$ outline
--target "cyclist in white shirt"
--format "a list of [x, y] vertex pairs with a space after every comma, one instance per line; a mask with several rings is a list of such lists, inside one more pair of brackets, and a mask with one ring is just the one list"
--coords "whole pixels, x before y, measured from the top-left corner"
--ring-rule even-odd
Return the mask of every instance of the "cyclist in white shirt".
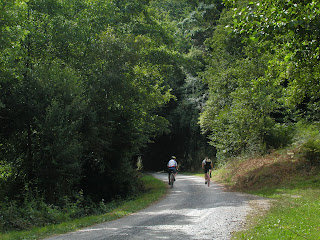
[[178, 165], [176, 161], [176, 157], [174, 156], [172, 156], [167, 165], [168, 169], [168, 181], [169, 179], [168, 183], [170, 186], [170, 181], [169, 176], [170, 178], [170, 172], [173, 172], [174, 174], [174, 180], [175, 182], [175, 178], [177, 171]]

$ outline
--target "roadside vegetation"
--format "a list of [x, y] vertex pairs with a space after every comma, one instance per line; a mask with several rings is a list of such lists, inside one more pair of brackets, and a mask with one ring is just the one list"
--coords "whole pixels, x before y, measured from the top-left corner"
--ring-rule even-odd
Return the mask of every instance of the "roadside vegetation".
[[[96, 206], [93, 210], [97, 213], [80, 217], [83, 212], [81, 209], [86, 208], [78, 203], [59, 211], [59, 209], [54, 209], [53, 206], [46, 206], [46, 215], [51, 218], [51, 223], [56, 222], [58, 224], [49, 224], [43, 227], [33, 227], [29, 230], [25, 231], [13, 231], [6, 233], [0, 233], [0, 239], [4, 240], [33, 239], [40, 239], [51, 235], [60, 234], [72, 231], [99, 223], [114, 220], [138, 211], [146, 207], [161, 198], [166, 192], [167, 188], [164, 182], [149, 175], [145, 175], [140, 178], [143, 183], [144, 189], [142, 193], [136, 196], [123, 200], [119, 199], [108, 203], [101, 202], [100, 206]], [[31, 214], [27, 220], [20, 217], [17, 218], [12, 215], [12, 219], [27, 223], [25, 222], [34, 220], [33, 225], [44, 225], [40, 222], [43, 218], [36, 218], [42, 214], [36, 212], [36, 208], [33, 208], [34, 202], [30, 202], [25, 205], [25, 209], [20, 210], [20, 212], [25, 212], [25, 215]], [[13, 214], [18, 214], [14, 211], [19, 209], [8, 209]], [[0, 224], [5, 224], [2, 220]], [[26, 212], [27, 207], [29, 211]]]
[[213, 178], [217, 181], [224, 184], [229, 190], [242, 191], [261, 196], [269, 199], [270, 209], [261, 215], [261, 209], [254, 211], [252, 215], [248, 217], [248, 223], [245, 231], [238, 232], [234, 235], [234, 239], [319, 239], [320, 221], [320, 146], [318, 143], [320, 135], [313, 127], [304, 126], [298, 134], [299, 140], [289, 147], [280, 150], [276, 150], [269, 154], [262, 156], [235, 159], [231, 160], [224, 166], [213, 172]]

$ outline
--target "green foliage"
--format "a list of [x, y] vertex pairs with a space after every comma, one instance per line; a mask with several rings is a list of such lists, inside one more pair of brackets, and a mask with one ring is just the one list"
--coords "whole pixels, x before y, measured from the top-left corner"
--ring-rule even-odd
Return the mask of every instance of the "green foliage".
[[[127, 199], [118, 199], [107, 203], [102, 199], [97, 205], [84, 197], [80, 190], [75, 199], [71, 200], [65, 196], [63, 207], [58, 207], [44, 203], [40, 198], [36, 200], [29, 196], [22, 206], [14, 202], [6, 203], [0, 207], [0, 213], [3, 221], [0, 222], [0, 239], [37, 239], [56, 234], [68, 232], [83, 227], [107, 221], [114, 220], [137, 211], [148, 206], [153, 202], [158, 200], [167, 190], [165, 183], [151, 176], [142, 176], [140, 179], [144, 187], [144, 191], [138, 195]], [[11, 231], [14, 229], [22, 229], [26, 229], [33, 228], [30, 231], [18, 232]], [[45, 225], [49, 226], [43, 227]]]
[[318, 135], [317, 138], [311, 139], [308, 140], [302, 147], [303, 147], [303, 151], [307, 160], [310, 161], [311, 165], [315, 166], [319, 166], [320, 164], [320, 139]]
[[[205, 39], [211, 36], [213, 32], [213, 29], [216, 24], [216, 22], [219, 18], [220, 12], [216, 4], [210, 4], [200, 3], [194, 10], [190, 12], [188, 16], [178, 23], [179, 36], [181, 33], [181, 39], [186, 39], [180, 43], [185, 45], [179, 47], [183, 50], [187, 52], [191, 47], [202, 47]], [[188, 40], [189, 42], [185, 41]]]
[[132, 160], [150, 140], [150, 138], [167, 131], [168, 121], [156, 111], [173, 97], [169, 83], [173, 77], [169, 69], [178, 68], [176, 62], [179, 56], [165, 45], [171, 42], [167, 29], [153, 18], [150, 14], [147, 1], [134, 1], [127, 3], [120, 1], [82, 1], [78, 0], [58, 1], [25, 1], [13, 1], [1, 2], [1, 39], [0, 68], [0, 114], [1, 164], [7, 172], [2, 174], [1, 202], [6, 196], [10, 199], [20, 195], [26, 185], [40, 192], [46, 203], [62, 204], [64, 197], [73, 198], [82, 188], [84, 197], [91, 196], [97, 203], [104, 197], [108, 202], [117, 195], [126, 196], [141, 190], [133, 171], [134, 164]]
[[[23, 202], [13, 201], [8, 201], [3, 203], [0, 208], [0, 217], [1, 215], [0, 230], [1, 233], [21, 230], [29, 230], [35, 227], [42, 227], [47, 225], [58, 224], [62, 222], [66, 222], [93, 215], [98, 215], [108, 213], [123, 203], [124, 200], [120, 199], [116, 199], [107, 203], [103, 199], [98, 203], [94, 203], [88, 197], [84, 196], [83, 191], [76, 193], [72, 199], [66, 196], [62, 199], [63, 203], [59, 206], [46, 203], [43, 198], [39, 197], [38, 192], [32, 191], [30, 189], [26, 189]], [[130, 196], [131, 199], [134, 196]]]
[[274, 72], [275, 68], [278, 74], [274, 76], [278, 83], [284, 86], [284, 101], [287, 105], [298, 109], [301, 115], [313, 121], [319, 121], [318, 111], [319, 99], [318, 91], [319, 83], [319, 65], [318, 61], [319, 57], [319, 43], [314, 40], [319, 38], [319, 34], [317, 30], [319, 27], [319, 16], [320, 6], [318, 1], [278, 1], [260, 0], [245, 4], [241, 1], [237, 1], [234, 17], [234, 31], [244, 36], [244, 40], [253, 40], [259, 43], [259, 47], [261, 51], [267, 51], [272, 53], [274, 57], [269, 64], [270, 71]]
[[309, 161], [312, 166], [319, 166], [320, 164], [320, 140], [319, 125], [318, 123], [310, 124], [303, 122], [299, 122], [297, 125], [297, 133], [295, 137], [295, 144], [296, 144], [300, 147], [302, 151], [302, 155]]
[[212, 52], [211, 56], [208, 60], [208, 65], [207, 69], [203, 74], [203, 79], [208, 83], [209, 89], [209, 97], [203, 111], [200, 116], [200, 123], [203, 132], [209, 135], [210, 143], [216, 148], [219, 160], [241, 154], [247, 154], [266, 151], [266, 145], [272, 144], [272, 142], [266, 142], [268, 132], [274, 127], [274, 121], [269, 115], [278, 107], [273, 98], [278, 95], [277, 90], [273, 88], [269, 81], [265, 78], [266, 64], [269, 59], [269, 55], [255, 54], [255, 46], [244, 46], [236, 36], [229, 32], [225, 26], [231, 22], [231, 11], [226, 11], [222, 16], [213, 37], [206, 41]]
[[155, 8], [154, 17], [171, 31], [174, 40], [170, 46], [173, 49], [178, 53], [169, 61], [176, 63], [169, 66], [164, 73], [168, 78], [175, 99], [169, 102], [160, 112], [170, 123], [170, 133], [167, 133], [154, 139], [154, 144], [149, 144], [143, 159], [145, 169], [163, 169], [172, 154], [176, 155], [181, 169], [197, 169], [201, 167], [201, 161], [206, 154], [214, 157], [215, 149], [209, 146], [206, 141], [206, 137], [200, 135], [200, 129], [198, 123], [199, 112], [203, 109], [203, 105], [207, 98], [207, 85], [203, 83], [198, 75], [205, 67], [204, 62], [205, 49], [204, 42], [207, 37], [213, 34], [217, 19], [219, 18], [222, 7], [220, 1], [151, 1], [151, 5]]
[[208, 134], [211, 144], [217, 148], [219, 158], [225, 158], [241, 154], [262, 153], [271, 148], [283, 147], [291, 143], [294, 132], [294, 123], [303, 117], [309, 121], [318, 121], [319, 89], [318, 77], [317, 44], [311, 40], [317, 38], [317, 33], [312, 33], [309, 29], [315, 29], [318, 23], [317, 16], [318, 6], [316, 2], [304, 3], [262, 0], [253, 2], [241, 1], [224, 1], [228, 7], [221, 16], [213, 36], [205, 41], [210, 51], [210, 56], [206, 59], [207, 67], [202, 75], [209, 88], [209, 96], [204, 109], [200, 116], [200, 124], [203, 132]]
[[279, 123], [275, 123], [269, 130], [266, 134], [265, 139], [271, 149], [277, 149], [282, 148], [289, 145], [293, 143], [293, 139], [296, 132], [295, 133], [296, 128], [294, 125]]

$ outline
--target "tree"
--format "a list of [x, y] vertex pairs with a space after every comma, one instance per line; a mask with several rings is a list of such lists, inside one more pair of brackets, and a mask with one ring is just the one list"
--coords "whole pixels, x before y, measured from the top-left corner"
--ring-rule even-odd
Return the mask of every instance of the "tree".
[[[168, 80], [163, 74], [168, 66], [164, 60], [169, 55], [164, 43], [158, 37], [164, 35], [164, 30], [156, 25], [146, 10], [146, 3], [139, 1], [127, 3], [120, 1], [90, 1], [70, 0], [62, 2], [47, 0], [43, 1], [33, 0], [26, 3], [16, 1], [4, 6], [10, 9], [17, 10], [18, 14], [12, 16], [13, 20], [3, 24], [2, 30], [7, 40], [21, 35], [14, 43], [20, 48], [12, 50], [11, 45], [4, 46], [3, 50], [8, 50], [8, 60], [2, 70], [1, 89], [5, 89], [5, 94], [1, 96], [1, 116], [5, 123], [1, 125], [1, 156], [12, 169], [12, 182], [17, 186], [13, 195], [22, 191], [26, 185], [31, 189], [37, 189], [48, 202], [59, 203], [64, 196], [72, 197], [79, 189], [85, 189], [84, 194], [98, 201], [102, 198], [109, 200], [115, 196], [131, 194], [139, 185], [136, 178], [132, 177], [132, 160], [149, 139], [166, 129], [167, 121], [155, 113], [157, 109], [171, 98], [170, 89], [167, 85]], [[10, 28], [19, 30], [19, 25], [24, 30], [7, 32]], [[119, 178], [120, 174], [128, 178]], [[6, 9], [5, 14], [12, 13]]]
[[302, 116], [312, 121], [319, 120], [319, 115], [317, 110], [319, 107], [319, 98], [318, 94], [319, 88], [319, 40], [319, 19], [320, 3], [317, 1], [278, 1], [260, 0], [241, 5], [235, 10], [234, 29], [237, 33], [242, 34], [247, 38], [260, 43], [260, 48], [265, 51], [269, 51], [275, 56], [273, 61], [270, 62], [270, 73], [277, 73], [274, 77], [277, 83], [285, 86], [283, 100], [286, 105], [298, 110]]
[[281, 101], [282, 95], [282, 88], [274, 85], [272, 77], [265, 74], [267, 70], [268, 63], [272, 57], [270, 53], [256, 51], [258, 45], [254, 42], [243, 42], [245, 38], [241, 38], [236, 34], [230, 31], [228, 27], [232, 21], [233, 11], [226, 10], [222, 15], [212, 38], [207, 39], [207, 45], [212, 52], [207, 59], [207, 68], [203, 75], [203, 79], [208, 83], [209, 91], [209, 96], [203, 111], [200, 116], [200, 123], [203, 132], [208, 134], [211, 144], [217, 148], [217, 158], [222, 162], [229, 157], [234, 157], [242, 154], [263, 153], [270, 148], [282, 146], [288, 143], [288, 139], [281, 138], [281, 141], [275, 141], [276, 137], [280, 130], [283, 119], [275, 119], [275, 113], [281, 109], [285, 109]]

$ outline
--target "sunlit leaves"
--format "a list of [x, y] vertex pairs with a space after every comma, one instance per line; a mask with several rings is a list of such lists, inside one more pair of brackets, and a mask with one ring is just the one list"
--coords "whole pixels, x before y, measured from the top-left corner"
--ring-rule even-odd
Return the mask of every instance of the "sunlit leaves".
[[0, 33], [1, 31], [0, 40], [0, 48], [2, 51], [4, 47], [15, 47], [19, 40], [25, 33], [21, 25], [21, 21], [26, 15], [26, 1], [20, 0], [12, 0], [4, 1], [4, 0], [0, 2]]
[[220, 25], [217, 26], [214, 36], [206, 41], [212, 51], [207, 63], [207, 69], [203, 75], [204, 80], [208, 83], [209, 89], [209, 97], [203, 111], [200, 116], [200, 124], [203, 131], [209, 136], [210, 144], [217, 148], [217, 156], [220, 161], [227, 157], [236, 156], [240, 154], [249, 154], [263, 152], [270, 146], [276, 147], [287, 142], [286, 140], [280, 141], [273, 141], [276, 130], [276, 121], [283, 122], [283, 116], [276, 114], [282, 107], [281, 99], [282, 95], [282, 87], [276, 84], [274, 80], [271, 76], [265, 75], [268, 68], [268, 64], [272, 58], [271, 54], [264, 52], [257, 52], [259, 44], [255, 41], [243, 43], [239, 37], [224, 27], [230, 24], [232, 12], [228, 11], [220, 19]]
[[318, 94], [313, 91], [319, 84], [318, 76], [319, 47], [320, 31], [319, 33], [320, 5], [319, 1], [278, 1], [260, 0], [248, 3], [237, 1], [237, 9], [234, 9], [234, 30], [243, 36], [246, 41], [251, 40], [259, 43], [259, 47], [261, 51], [268, 51], [274, 55], [274, 59], [269, 62], [269, 70], [272, 74], [278, 71], [278, 75], [272, 76], [280, 82], [286, 76], [284, 93], [285, 103], [289, 106], [296, 108], [304, 115], [308, 117], [312, 111], [315, 114], [319, 100]]
[[16, 71], [19, 65], [16, 60], [20, 57], [21, 51], [21, 42], [27, 34], [27, 30], [23, 28], [23, 20], [26, 16], [26, 1], [10, 0], [8, 1], [0, 1], [0, 66], [0, 90], [1, 88], [1, 83], [7, 82], [11, 80], [12, 78], [21, 76], [19, 72]]

